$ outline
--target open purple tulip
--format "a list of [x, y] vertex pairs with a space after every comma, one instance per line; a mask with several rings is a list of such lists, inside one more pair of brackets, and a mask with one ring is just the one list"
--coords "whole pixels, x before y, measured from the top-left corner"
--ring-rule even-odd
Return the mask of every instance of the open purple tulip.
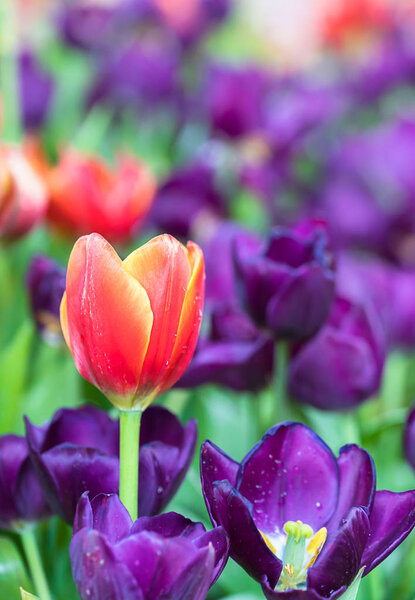
[[274, 228], [265, 242], [253, 237], [244, 236], [235, 240], [235, 264], [242, 300], [246, 309], [257, 325], [272, 332], [276, 339], [284, 339], [295, 340], [306, 339], [316, 334], [328, 316], [334, 292], [334, 278], [331, 254], [328, 249], [327, 238], [322, 228], [317, 228], [308, 236], [283, 228]]
[[48, 505], [44, 494], [35, 474], [28, 455], [28, 447], [25, 438], [17, 435], [10, 434], [0, 437], [0, 528], [7, 529], [19, 528], [23, 522], [33, 522], [51, 516], [52, 512]]
[[217, 579], [225, 566], [228, 556], [229, 545], [225, 531], [221, 526], [207, 532], [201, 523], [195, 523], [176, 513], [169, 513], [154, 517], [142, 517], [133, 523], [128, 512], [117, 495], [100, 495], [90, 501], [86, 492], [79, 501], [74, 524], [74, 532], [70, 548], [70, 555], [73, 575], [81, 600], [169, 600], [203, 600], [209, 588]]
[[328, 321], [315, 338], [307, 342], [298, 349], [290, 364], [289, 383], [291, 395], [298, 401], [327, 410], [346, 410], [369, 398], [378, 391], [382, 377], [385, 358], [385, 333], [378, 315], [370, 304], [362, 305], [350, 302], [343, 298], [337, 297], [333, 305]]
[[[118, 493], [119, 479], [119, 422], [111, 419], [105, 412], [93, 407], [86, 406], [75, 410], [67, 409], [59, 410], [50, 423], [38, 428], [26, 420], [26, 431], [32, 462], [50, 505], [61, 518], [72, 524], [78, 500], [85, 490], [94, 496], [100, 493]], [[140, 495], [138, 509], [140, 515], [156, 514], [165, 508], [183, 480], [193, 457], [197, 435], [196, 424], [192, 419], [184, 428], [174, 415], [162, 407], [153, 406], [143, 413], [140, 437], [140, 454], [139, 475]]]
[[52, 344], [57, 344], [63, 340], [59, 317], [60, 305], [66, 286], [66, 269], [49, 257], [41, 255], [33, 256], [27, 274], [26, 279], [31, 309], [37, 328], [39, 332], [45, 340]]
[[265, 596], [271, 600], [318, 600], [339, 598], [353, 581], [361, 569], [365, 576], [392, 552], [406, 537], [415, 526], [415, 490], [397, 493], [384, 490], [376, 491], [375, 467], [369, 454], [357, 445], [343, 446], [337, 459], [329, 448], [311, 429], [299, 423], [285, 422], [271, 428], [239, 464], [209, 441], [204, 442], [201, 451], [201, 474], [204, 497], [213, 524], [223, 526], [230, 537], [230, 556], [262, 585]]

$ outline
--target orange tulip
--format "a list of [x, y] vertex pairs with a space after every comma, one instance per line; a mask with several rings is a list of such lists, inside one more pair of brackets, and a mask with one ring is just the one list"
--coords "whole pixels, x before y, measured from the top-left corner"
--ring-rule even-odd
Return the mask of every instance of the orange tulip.
[[113, 171], [100, 159], [83, 155], [74, 151], [66, 151], [57, 166], [51, 170], [49, 177], [50, 204], [48, 217], [51, 222], [61, 230], [77, 236], [97, 232], [113, 242], [123, 242], [131, 237], [147, 215], [154, 197], [156, 188], [155, 178], [147, 167], [133, 156], [124, 155], [119, 158], [117, 166]]
[[47, 208], [48, 199], [46, 186], [32, 162], [30, 155], [20, 148], [11, 146], [2, 146], [0, 150], [0, 236], [12, 239], [18, 238], [28, 232], [44, 218]]
[[165, 234], [155, 238], [133, 252], [123, 262], [109, 243], [97, 233], [81, 238], [76, 242], [69, 260], [65, 293], [61, 305], [61, 324], [65, 339], [73, 355], [76, 366], [81, 375], [100, 389], [117, 408], [124, 411], [144, 409], [156, 397], [171, 387], [181, 376], [191, 360], [196, 344], [201, 323], [204, 293], [204, 262], [202, 250], [194, 242], [188, 242], [187, 248], [170, 235]]

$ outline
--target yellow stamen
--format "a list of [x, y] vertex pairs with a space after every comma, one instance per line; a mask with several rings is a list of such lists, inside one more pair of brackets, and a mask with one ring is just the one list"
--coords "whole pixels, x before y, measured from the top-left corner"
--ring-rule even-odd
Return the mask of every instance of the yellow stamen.
[[326, 541], [327, 537], [327, 529], [324, 527], [317, 531], [316, 533], [312, 538], [307, 548], [307, 552], [312, 555], [312, 556], [309, 562], [306, 566], [306, 570], [313, 565]]
[[275, 554], [276, 554], [276, 550], [275, 548], [266, 535], [260, 530], [259, 531], [268, 548]]

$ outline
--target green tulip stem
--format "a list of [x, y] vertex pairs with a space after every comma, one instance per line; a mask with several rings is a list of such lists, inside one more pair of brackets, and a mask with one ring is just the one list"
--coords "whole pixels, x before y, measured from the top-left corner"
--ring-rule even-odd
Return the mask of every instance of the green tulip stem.
[[27, 562], [28, 563], [30, 572], [37, 594], [41, 600], [51, 600], [51, 596], [38, 547], [35, 535], [33, 528], [28, 527], [20, 531], [20, 534]]
[[273, 388], [274, 396], [273, 400], [274, 406], [274, 424], [286, 419], [289, 411], [287, 404], [287, 374], [289, 355], [289, 343], [285, 341], [277, 341], [274, 350], [274, 373]]
[[16, 50], [16, 41], [18, 37], [16, 31], [16, 15], [15, 0], [6, 0], [0, 3], [0, 87], [3, 111], [2, 140], [9, 143], [20, 143], [22, 136], [22, 130], [20, 110], [19, 69], [18, 60]]
[[142, 413], [141, 409], [133, 411], [120, 411], [120, 478], [119, 495], [122, 502], [129, 512], [133, 521], [137, 520], [138, 512], [138, 486], [139, 464], [139, 446], [140, 428]]

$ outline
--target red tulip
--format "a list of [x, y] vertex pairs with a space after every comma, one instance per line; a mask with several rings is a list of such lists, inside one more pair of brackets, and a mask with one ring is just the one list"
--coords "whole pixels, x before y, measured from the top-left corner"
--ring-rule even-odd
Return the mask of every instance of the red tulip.
[[117, 167], [113, 172], [101, 159], [82, 155], [73, 151], [68, 151], [62, 157], [59, 163], [50, 173], [49, 179], [50, 201], [49, 220], [60, 229], [75, 236], [97, 232], [113, 242], [127, 241], [141, 224], [150, 209], [156, 188], [155, 180], [149, 169], [134, 157], [125, 155], [119, 158]]
[[156, 397], [172, 386], [180, 377], [188, 365], [195, 349], [201, 321], [204, 295], [204, 261], [202, 251], [195, 243], [189, 241], [186, 248], [172, 236], [165, 234], [155, 238], [133, 252], [123, 262], [105, 239], [96, 233], [79, 239], [73, 249], [69, 260], [65, 293], [61, 306], [61, 323], [66, 341], [73, 355], [79, 373], [103, 392], [115, 406], [122, 410], [144, 409]]
[[30, 155], [26, 155], [25, 151], [17, 147], [11, 147], [2, 146], [0, 152], [0, 236], [15, 239], [25, 234], [41, 221], [44, 217], [47, 209], [48, 198], [45, 184], [31, 161]]

